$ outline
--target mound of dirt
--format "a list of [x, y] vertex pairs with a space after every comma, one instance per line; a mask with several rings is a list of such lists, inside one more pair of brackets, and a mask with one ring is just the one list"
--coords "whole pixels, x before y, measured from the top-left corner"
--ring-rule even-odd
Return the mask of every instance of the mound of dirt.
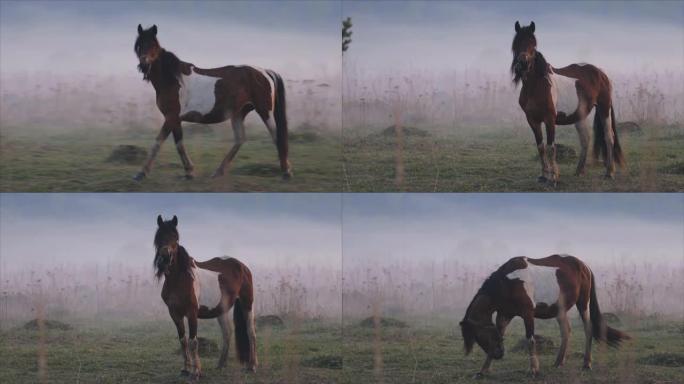
[[133, 165], [138, 164], [142, 162], [146, 159], [147, 155], [147, 150], [141, 147], [133, 145], [120, 145], [115, 148], [107, 159], [107, 162], [126, 164]]
[[[536, 346], [536, 350], [538, 354], [551, 354], [557, 352], [554, 342], [550, 339], [540, 335], [534, 335]], [[521, 338], [518, 342], [512, 349], [513, 352], [528, 353], [528, 342], [526, 338]]]
[[258, 328], [267, 327], [274, 327], [272, 328], [280, 327], [284, 327], [284, 322], [279, 316], [275, 315], [265, 315], [263, 316], [258, 316], [256, 319], [256, 324]]
[[684, 367], [684, 355], [680, 354], [672, 353], [655, 353], [638, 359], [638, 363], [648, 365], [652, 365], [668, 367]]
[[[379, 326], [383, 328], [389, 327], [402, 328], [406, 328], [409, 326], [404, 322], [393, 318], [385, 317], [381, 317], [377, 320], [379, 321]], [[374, 317], [368, 317], [360, 322], [359, 325], [360, 327], [371, 328], [375, 328], [375, 321]]]
[[620, 319], [616, 314], [609, 312], [607, 312], [602, 314], [603, 317], [606, 322], [606, 323], [618, 325], [622, 324]]
[[[414, 127], [406, 126], [402, 126], [401, 129], [404, 137], [427, 137], [430, 135], [427, 131]], [[380, 135], [386, 137], [396, 137], [397, 132], [394, 124], [382, 130]]]
[[684, 175], [684, 162], [678, 162], [665, 166], [661, 167], [659, 170], [664, 173], [676, 175]]
[[337, 355], [321, 355], [307, 358], [302, 361], [302, 365], [308, 367], [322, 368], [329, 369], [342, 369], [342, 357]]
[[[44, 320], [43, 322], [45, 329], [50, 330], [70, 330], [74, 328], [70, 325], [59, 321], [51, 320]], [[22, 328], [29, 330], [38, 330], [39, 326], [38, 319], [34, 319], [24, 324]]]
[[[205, 355], [214, 355], [218, 354], [219, 350], [218, 344], [214, 341], [203, 337], [197, 337], [198, 343], [198, 349], [200, 356]], [[178, 354], [182, 354], [180, 347], [176, 350]]]
[[627, 121], [623, 122], [619, 122], [616, 124], [616, 128], [618, 132], [618, 133], [633, 134], [641, 135], [643, 132], [642, 128], [635, 122], [630, 121]]

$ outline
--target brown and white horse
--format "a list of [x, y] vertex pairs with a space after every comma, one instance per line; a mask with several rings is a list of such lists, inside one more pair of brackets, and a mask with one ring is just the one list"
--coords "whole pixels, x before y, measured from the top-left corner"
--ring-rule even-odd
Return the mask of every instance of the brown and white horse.
[[147, 159], [141, 170], [133, 179], [140, 181], [150, 173], [152, 164], [161, 146], [169, 134], [173, 134], [177, 149], [188, 179], [194, 177], [194, 166], [186, 152], [183, 142], [182, 121], [205, 124], [219, 123], [231, 120], [234, 136], [234, 144], [211, 177], [222, 176], [246, 139], [244, 121], [247, 114], [254, 109], [268, 129], [277, 148], [282, 174], [287, 180], [291, 175], [291, 168], [288, 159], [288, 130], [286, 114], [285, 89], [282, 78], [275, 72], [251, 66], [228, 66], [211, 69], [198, 68], [177, 58], [173, 53], [162, 48], [157, 39], [157, 25], [145, 30], [139, 25], [134, 49], [139, 61], [138, 69], [143, 73], [143, 79], [152, 83], [156, 93], [156, 103], [165, 120]]
[[[194, 381], [201, 376], [201, 364], [198, 351], [197, 331], [198, 319], [217, 318], [223, 337], [223, 344], [218, 363], [219, 368], [226, 366], [231, 336], [229, 310], [234, 306], [233, 315], [237, 353], [240, 362], [247, 364], [247, 370], [255, 371], [257, 366], [256, 341], [253, 307], [253, 287], [251, 271], [243, 264], [234, 258], [222, 259], [216, 258], [204, 263], [195, 261], [179, 243], [178, 220], [175, 215], [172, 220], [163, 221], [160, 214], [157, 219], [158, 227], [154, 238], [155, 254], [154, 263], [157, 279], [164, 278], [161, 296], [176, 327], [184, 360], [184, 365], [180, 376], [190, 376]], [[218, 283], [221, 299], [216, 308], [209, 310], [206, 306], [200, 305], [200, 276], [198, 268], [204, 268], [218, 273]], [[184, 318], [188, 320], [189, 338], [185, 336]]]
[[[536, 354], [534, 334], [535, 318], [545, 319], [556, 318], [561, 330], [561, 343], [555, 363], [556, 368], [564, 364], [571, 330], [567, 313], [573, 306], [577, 308], [584, 325], [585, 339], [584, 368], [591, 369], [591, 351], [592, 337], [597, 340], [606, 342], [610, 347], [618, 347], [622, 341], [631, 338], [627, 334], [607, 326], [602, 316], [597, 298], [594, 275], [587, 265], [575, 257], [567, 255], [553, 255], [545, 258], [537, 259], [522, 257], [512, 258], [486, 279], [467, 308], [464, 318], [460, 323], [466, 354], [470, 353], [475, 342], [482, 348], [487, 355], [485, 362], [477, 376], [481, 376], [488, 372], [492, 359], [500, 359], [504, 356], [503, 337], [507, 326], [514, 316], [520, 316], [524, 322], [530, 360], [530, 368], [533, 375], [538, 374], [539, 366]], [[492, 316], [496, 312], [496, 321], [492, 324]]]
[[[611, 98], [612, 89], [610, 81], [604, 72], [591, 64], [574, 64], [561, 68], [553, 68], [537, 49], [534, 21], [528, 26], [521, 27], [517, 21], [514, 28], [516, 33], [512, 45], [513, 59], [511, 70], [514, 76], [513, 80], [516, 85], [522, 80], [519, 103], [534, 134], [542, 166], [542, 175], [538, 178], [540, 182], [550, 181], [555, 184], [559, 177], [559, 169], [556, 161], [555, 126], [575, 124], [580, 139], [581, 151], [575, 175], [584, 175], [586, 168], [586, 160], [590, 137], [590, 133], [585, 121], [592, 109], [596, 106], [593, 128], [594, 132], [594, 159], [603, 156], [606, 170], [605, 176], [612, 179], [615, 175], [615, 164], [624, 166], [624, 157], [617, 136], [615, 116]], [[557, 92], [554, 74], [576, 79], [575, 85], [578, 98], [578, 107], [570, 116], [556, 110]], [[546, 126], [547, 143], [545, 147], [543, 142], [542, 123]]]

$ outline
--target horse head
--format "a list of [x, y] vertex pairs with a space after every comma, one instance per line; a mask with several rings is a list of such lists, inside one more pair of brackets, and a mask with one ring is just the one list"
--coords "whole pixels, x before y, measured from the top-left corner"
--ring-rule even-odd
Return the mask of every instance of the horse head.
[[535, 30], [535, 23], [533, 22], [528, 26], [522, 26], [522, 28], [517, 20], [515, 26], [516, 35], [515, 36], [512, 44], [513, 60], [511, 67], [511, 71], [514, 75], [514, 82], [517, 84], [533, 66], [536, 53], [537, 42], [534, 34]]
[[148, 29], [143, 29], [139, 23], [137, 31], [139, 32], [134, 45], [134, 50], [139, 60], [139, 64], [138, 67], [141, 72], [144, 73], [146, 78], [153, 62], [157, 60], [161, 52], [161, 47], [157, 39], [157, 26], [155, 25]]
[[156, 269], [156, 275], [158, 279], [163, 275], [168, 275], [172, 267], [176, 262], [179, 246], [178, 244], [179, 236], [177, 228], [178, 220], [176, 216], [165, 222], [159, 214], [157, 221], [158, 226], [154, 240], [155, 252], [154, 265]]

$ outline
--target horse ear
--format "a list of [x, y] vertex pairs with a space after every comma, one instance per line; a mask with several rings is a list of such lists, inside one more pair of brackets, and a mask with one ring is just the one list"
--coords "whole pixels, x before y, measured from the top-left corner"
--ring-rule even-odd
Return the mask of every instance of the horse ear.
[[175, 227], [177, 226], [178, 222], [177, 216], [174, 215], [171, 221], [172, 226]]
[[520, 26], [519, 21], [516, 21], [515, 25], [515, 29], [516, 33], [520, 31], [521, 27]]
[[150, 30], [155, 37], [157, 34], [157, 28], [156, 23], [155, 26], [154, 24]]
[[160, 228], [163, 224], [163, 220], [161, 215], [158, 215], [157, 219], [157, 223]]
[[139, 34], [142, 34], [143, 33], [143, 29], [140, 23], [138, 26], [138, 30], [137, 28]]
[[535, 31], [535, 23], [532, 21], [530, 25], [530, 29], [533, 34]]

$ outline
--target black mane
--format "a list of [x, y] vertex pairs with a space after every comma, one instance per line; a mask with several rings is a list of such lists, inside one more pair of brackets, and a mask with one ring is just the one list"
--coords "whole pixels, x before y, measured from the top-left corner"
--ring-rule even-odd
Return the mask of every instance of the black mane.
[[159, 70], [161, 73], [161, 80], [163, 84], [170, 85], [179, 85], [181, 76], [181, 61], [175, 54], [162, 48], [159, 58], [151, 64], [141, 63], [138, 64], [138, 69], [143, 75], [143, 80], [150, 82], [149, 73], [153, 70]]

